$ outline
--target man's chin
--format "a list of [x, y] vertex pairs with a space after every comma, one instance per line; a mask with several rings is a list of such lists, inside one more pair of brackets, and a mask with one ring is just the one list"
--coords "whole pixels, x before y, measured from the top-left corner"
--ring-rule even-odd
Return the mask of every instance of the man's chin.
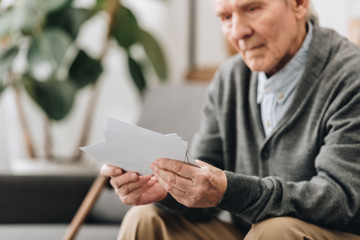
[[245, 62], [246, 64], [252, 71], [259, 72], [265, 71], [266, 73], [266, 68], [262, 65], [264, 64], [251, 62], [249, 63]]
[[248, 60], [250, 61], [245, 61], [245, 63], [250, 69], [251, 70], [255, 72], [261, 72], [270, 73], [272, 72], [271, 68], [272, 70], [271, 66], [267, 66], [269, 65], [264, 62], [265, 61], [253, 60]]

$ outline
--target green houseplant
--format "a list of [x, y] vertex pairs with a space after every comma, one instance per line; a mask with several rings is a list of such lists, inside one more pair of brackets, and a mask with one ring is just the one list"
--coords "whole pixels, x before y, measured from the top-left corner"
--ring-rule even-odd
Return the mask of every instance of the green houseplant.
[[[81, 89], [90, 88], [92, 95], [88, 104], [77, 147], [75, 145], [72, 161], [79, 161], [81, 154], [78, 147], [86, 144], [96, 101], [96, 95], [99, 79], [103, 71], [104, 59], [108, 51], [109, 45], [114, 43], [126, 51], [127, 65], [132, 81], [141, 94], [146, 90], [147, 84], [142, 63], [146, 60], [152, 68], [160, 80], [165, 80], [167, 76], [166, 62], [162, 50], [153, 36], [139, 25], [134, 14], [118, 0], [97, 0], [92, 8], [87, 9], [74, 7], [73, 0], [59, 0], [55, 1], [41, 0], [20, 0], [0, 12], [0, 36], [2, 50], [0, 54], [0, 94], [7, 88], [13, 88], [15, 100], [28, 155], [31, 158], [39, 157], [35, 150], [34, 145], [22, 104], [20, 100], [21, 94], [27, 94], [43, 112], [47, 124], [43, 133], [46, 144], [44, 152], [47, 159], [55, 159], [52, 150], [52, 139], [50, 127], [51, 123], [61, 121], [67, 117], [72, 109], [78, 93]], [[87, 20], [102, 14], [107, 20], [107, 30], [99, 56], [90, 56], [76, 41], [79, 31]], [[142, 48], [146, 59], [138, 59], [133, 56], [132, 50], [134, 46]], [[16, 62], [20, 59], [27, 63], [20, 69], [16, 69]]]

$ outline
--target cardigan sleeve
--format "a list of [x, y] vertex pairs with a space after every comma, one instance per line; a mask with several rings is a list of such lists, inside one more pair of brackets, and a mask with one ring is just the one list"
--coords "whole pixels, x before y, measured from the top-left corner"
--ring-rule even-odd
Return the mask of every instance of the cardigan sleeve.
[[360, 208], [360, 90], [359, 78], [355, 81], [343, 82], [338, 89], [336, 97], [328, 107], [324, 115], [322, 130], [324, 134], [321, 146], [314, 160], [316, 175], [307, 181], [291, 182], [275, 176], [270, 176], [262, 178], [254, 176], [248, 176], [231, 172], [226, 172], [228, 183], [228, 187], [224, 196], [218, 207], [231, 212], [250, 222], [257, 222], [270, 217], [283, 216], [290, 216], [323, 226], [344, 229], [353, 228], [348, 231], [359, 232], [356, 228], [360, 222], [359, 212]]

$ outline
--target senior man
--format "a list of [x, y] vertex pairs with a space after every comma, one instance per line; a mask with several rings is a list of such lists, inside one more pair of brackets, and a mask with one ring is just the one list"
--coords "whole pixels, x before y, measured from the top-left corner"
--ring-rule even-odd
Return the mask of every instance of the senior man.
[[[239, 53], [221, 66], [209, 87], [203, 108], [201, 125], [193, 141], [192, 151], [200, 167], [196, 167], [168, 159], [157, 159], [152, 165], [154, 176], [143, 176], [104, 164], [101, 170], [102, 175], [111, 177], [111, 183], [119, 197], [125, 204], [140, 205], [131, 209], [126, 216], [120, 230], [119, 239], [340, 239], [360, 239], [360, 49], [331, 30], [320, 27], [308, 0], [215, 0], [215, 10], [221, 21], [223, 32]], [[215, 218], [220, 210], [228, 211], [232, 216], [231, 225]]]

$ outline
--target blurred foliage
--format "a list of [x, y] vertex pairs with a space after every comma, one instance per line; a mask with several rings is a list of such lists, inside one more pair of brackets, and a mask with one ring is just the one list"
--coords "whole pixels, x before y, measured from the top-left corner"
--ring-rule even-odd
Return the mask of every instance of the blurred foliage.
[[[83, 24], [91, 18], [101, 13], [107, 13], [109, 20], [109, 30], [104, 47], [107, 48], [109, 41], [113, 41], [123, 48], [127, 55], [129, 72], [136, 87], [141, 93], [146, 89], [147, 83], [142, 65], [132, 56], [131, 49], [134, 45], [141, 46], [159, 79], [165, 80], [167, 76], [167, 70], [165, 58], [160, 46], [153, 36], [139, 25], [135, 16], [132, 11], [124, 6], [117, 0], [97, 0], [95, 5], [90, 9], [75, 8], [70, 0], [18, 0], [11, 6], [0, 12], [0, 36], [1, 44], [7, 47], [0, 53], [0, 94], [7, 86], [23, 86], [27, 93], [44, 112], [50, 120], [62, 120], [67, 116], [72, 108], [77, 92], [83, 88], [95, 84], [99, 79], [103, 71], [103, 55], [96, 59], [88, 55], [75, 41]], [[14, 63], [20, 59], [25, 59], [26, 65], [22, 70], [14, 72]]]

